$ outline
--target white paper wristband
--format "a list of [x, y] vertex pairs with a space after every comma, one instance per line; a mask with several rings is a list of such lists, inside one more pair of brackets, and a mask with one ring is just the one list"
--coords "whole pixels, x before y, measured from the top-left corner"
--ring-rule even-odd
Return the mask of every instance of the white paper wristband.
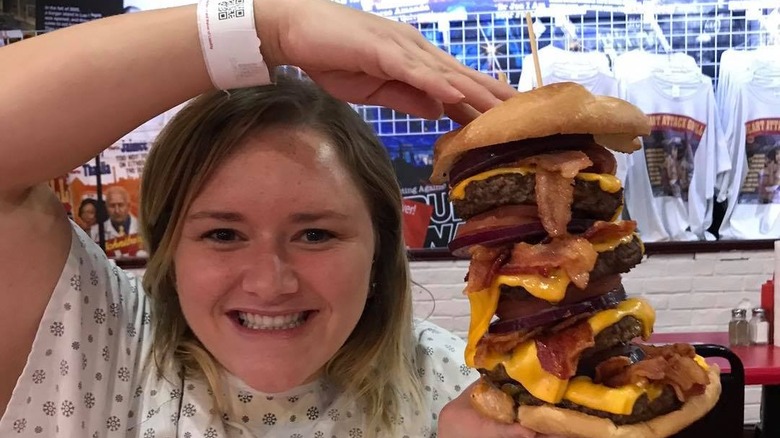
[[269, 71], [260, 51], [260, 42], [255, 25], [253, 0], [199, 0], [197, 11], [200, 41], [205, 63], [214, 86], [221, 90], [247, 87], [271, 83]]

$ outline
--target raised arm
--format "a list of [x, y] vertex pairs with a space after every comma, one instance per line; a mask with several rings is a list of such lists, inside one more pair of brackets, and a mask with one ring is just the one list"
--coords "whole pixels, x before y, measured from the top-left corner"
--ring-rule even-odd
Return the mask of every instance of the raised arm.
[[[154, 116], [210, 88], [211, 84], [202, 58], [196, 19], [195, 5], [112, 17], [60, 30], [5, 47], [0, 50], [0, 173], [0, 191], [19, 190], [63, 173], [85, 162], [130, 130]], [[269, 65], [290, 64], [300, 66], [333, 95], [355, 103], [374, 103], [431, 118], [441, 115], [443, 104], [468, 103], [482, 111], [512, 94], [511, 88], [465, 67], [429, 43], [411, 27], [367, 14], [324, 0], [255, 0], [255, 15], [263, 54]], [[463, 108], [449, 107], [453, 117], [464, 119]]]

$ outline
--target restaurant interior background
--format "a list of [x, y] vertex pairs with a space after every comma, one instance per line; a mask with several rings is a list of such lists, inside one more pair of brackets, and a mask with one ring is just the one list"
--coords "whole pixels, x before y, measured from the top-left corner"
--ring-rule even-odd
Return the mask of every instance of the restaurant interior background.
[[[657, 311], [656, 332], [727, 331], [731, 308], [759, 306], [761, 286], [777, 271], [773, 243], [780, 235], [780, 185], [773, 180], [780, 170], [773, 168], [776, 148], [780, 148], [780, 92], [765, 93], [767, 111], [758, 115], [738, 111], [747, 89], [756, 85], [780, 91], [780, 15], [777, 1], [706, 1], [684, 0], [648, 1], [596, 0], [501, 1], [485, 0], [338, 0], [350, 6], [415, 24], [427, 38], [467, 65], [502, 78], [524, 91], [534, 86], [525, 11], [532, 12], [545, 81], [574, 80], [598, 92], [610, 93], [648, 105], [647, 113], [678, 115], [678, 119], [658, 117], [654, 135], [645, 139], [645, 150], [635, 153], [642, 159], [621, 162], [620, 175], [631, 188], [626, 191], [626, 217], [638, 220], [640, 235], [648, 242], [645, 261], [623, 277], [627, 294], [646, 297]], [[467, 261], [452, 259], [447, 248], [459, 225], [447, 197], [446, 188], [428, 183], [434, 140], [456, 126], [448, 120], [425, 121], [382, 108], [359, 106], [354, 108], [375, 128], [392, 157], [406, 201], [407, 240], [413, 260], [413, 279], [420, 285], [415, 294], [415, 313], [464, 336], [468, 327], [468, 302], [462, 293]], [[51, 182], [73, 219], [85, 228], [121, 266], [143, 272], [144, 245], [133, 232], [110, 234], [112, 216], [137, 219], [139, 179], [146, 156], [157, 134], [179, 108], [174, 108], [129, 133], [92, 161]], [[0, 0], [0, 45], [10, 44], [46, 31], [98, 17], [190, 3], [186, 0]], [[746, 387], [745, 423], [755, 422], [759, 415], [760, 387]], [[638, 83], [649, 80], [661, 84], [649, 101]], [[108, 211], [108, 203], [125, 205]], [[670, 106], [662, 110], [662, 96]], [[734, 218], [736, 225], [723, 227]]]

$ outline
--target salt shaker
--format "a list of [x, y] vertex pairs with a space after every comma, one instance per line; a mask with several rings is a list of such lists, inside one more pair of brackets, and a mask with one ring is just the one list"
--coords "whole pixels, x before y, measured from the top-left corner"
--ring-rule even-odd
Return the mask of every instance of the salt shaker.
[[750, 340], [749, 323], [746, 318], [747, 313], [746, 309], [736, 308], [732, 310], [732, 318], [729, 324], [729, 341], [731, 346], [741, 346], [750, 345]]
[[765, 316], [765, 312], [763, 308], [754, 308], [752, 311], [752, 317], [749, 323], [751, 344], [758, 345], [763, 345], [768, 344], [769, 324]]

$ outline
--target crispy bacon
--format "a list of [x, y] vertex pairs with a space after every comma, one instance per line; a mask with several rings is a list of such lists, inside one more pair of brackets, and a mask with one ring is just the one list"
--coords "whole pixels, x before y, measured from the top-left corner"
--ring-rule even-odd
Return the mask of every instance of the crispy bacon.
[[672, 386], [678, 399], [682, 402], [695, 395], [702, 394], [709, 383], [709, 377], [706, 371], [698, 365], [694, 359], [696, 350], [689, 344], [673, 344], [658, 347], [647, 345], [640, 345], [646, 355], [645, 359], [633, 364], [629, 364], [628, 359], [623, 357], [614, 357], [606, 360], [597, 366], [594, 381], [612, 387], [617, 387], [630, 384], [653, 382], [658, 384]]
[[561, 379], [569, 379], [575, 374], [581, 353], [586, 349], [595, 345], [594, 336], [591, 327], [586, 321], [582, 322], [561, 331], [536, 338], [537, 355], [543, 369]]
[[594, 379], [595, 382], [611, 387], [619, 387], [624, 385], [663, 379], [664, 375], [664, 371], [667, 365], [666, 361], [661, 357], [643, 360], [632, 365], [628, 358], [623, 356], [618, 356], [607, 359], [596, 367]]
[[581, 170], [593, 165], [593, 163], [583, 151], [568, 150], [555, 153], [534, 155], [520, 160], [518, 166], [534, 166], [545, 171], [558, 173], [565, 178], [573, 179]]
[[632, 220], [624, 220], [617, 222], [613, 222], [597, 221], [587, 230], [581, 235], [584, 238], [593, 243], [601, 242], [614, 239], [618, 239], [631, 234], [635, 232], [636, 228], [636, 222]]
[[574, 191], [574, 178], [580, 171], [594, 165], [586, 154], [580, 151], [562, 151], [557, 153], [536, 155], [520, 160], [517, 165], [536, 167], [535, 186], [535, 194], [541, 222], [548, 234], [553, 237], [561, 236], [567, 234], [567, 226], [571, 219], [571, 207]]
[[508, 275], [517, 274], [538, 274], [547, 276], [552, 271], [559, 268], [564, 270], [571, 280], [578, 288], [583, 289], [587, 287], [590, 272], [594, 268], [598, 254], [593, 248], [592, 244], [583, 238], [574, 236], [565, 236], [567, 237], [553, 239], [551, 243], [547, 244], [532, 245], [525, 243], [519, 243], [514, 246], [509, 262], [499, 269], [499, 273]]
[[537, 335], [541, 332], [542, 328], [537, 328], [532, 330], [516, 331], [498, 334], [492, 333], [486, 333], [478, 342], [474, 361], [477, 367], [481, 366], [485, 363], [485, 359], [496, 354], [508, 354], [523, 342]]
[[467, 277], [467, 282], [466, 293], [478, 291], [490, 286], [497, 272], [509, 256], [509, 249], [504, 247], [500, 248], [489, 248], [481, 245], [477, 245], [471, 248], [471, 260]]

